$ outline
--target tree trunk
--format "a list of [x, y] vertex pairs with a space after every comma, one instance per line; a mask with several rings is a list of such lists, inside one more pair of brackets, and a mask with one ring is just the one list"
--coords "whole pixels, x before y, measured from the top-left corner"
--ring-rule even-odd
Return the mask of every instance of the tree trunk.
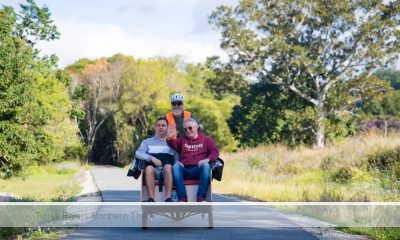
[[89, 161], [90, 156], [91, 158], [92, 151], [93, 150], [89, 149], [83, 158], [83, 161], [81, 163], [82, 166], [87, 166]]
[[319, 112], [317, 122], [317, 130], [315, 133], [314, 146], [317, 148], [324, 148], [325, 146], [325, 126], [326, 114], [323, 110]]
[[[113, 146], [114, 144], [114, 148], [116, 152], [116, 161], [119, 162], [119, 158], [120, 154], [119, 153], [119, 148], [118, 143], [115, 139]], [[120, 137], [119, 134], [118, 128], [118, 124], [115, 114], [112, 114], [113, 120], [114, 120], [115, 128], [117, 139]]]
[[325, 146], [325, 135], [324, 130], [319, 129], [316, 134], [315, 139], [315, 147], [318, 148], [324, 148]]

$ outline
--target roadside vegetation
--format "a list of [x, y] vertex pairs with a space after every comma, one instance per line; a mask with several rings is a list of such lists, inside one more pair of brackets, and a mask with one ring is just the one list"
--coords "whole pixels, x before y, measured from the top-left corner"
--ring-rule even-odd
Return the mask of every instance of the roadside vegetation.
[[[79, 162], [75, 161], [76, 162], [65, 162], [51, 165], [41, 166], [32, 166], [27, 169], [27, 176], [23, 178], [21, 177], [14, 177], [7, 179], [0, 179], [0, 192], [6, 192], [18, 195], [20, 198], [11, 200], [11, 201], [26, 202], [68, 202], [75, 201], [75, 196], [81, 191], [81, 187], [74, 177], [82, 169]], [[25, 227], [2, 227], [0, 230], [0, 239], [56, 239], [65, 235], [68, 229], [58, 228], [45, 228], [35, 227], [31, 228]], [[14, 216], [15, 219], [20, 219], [23, 217]]]
[[373, 238], [373, 239], [382, 240], [395, 240], [399, 239], [400, 233], [400, 229], [398, 228], [392, 228], [386, 227], [388, 228], [338, 228], [338, 230], [339, 230], [355, 234], [358, 234]]
[[222, 153], [226, 163], [223, 180], [214, 184], [217, 191], [265, 201], [290, 202], [301, 202], [320, 201], [325, 202], [350, 201], [400, 201], [400, 184], [397, 180], [399, 176], [400, 152], [400, 138], [397, 133], [386, 137], [376, 133], [371, 133], [355, 137], [347, 138], [340, 142], [329, 145], [323, 149], [312, 149], [305, 147], [301, 147], [291, 150], [281, 145], [261, 145], [256, 148], [246, 149], [233, 153]]
[[79, 193], [80, 189], [79, 183], [74, 180], [74, 176], [81, 168], [79, 162], [63, 162], [63, 163], [41, 166], [32, 166], [27, 169], [28, 174], [24, 177], [15, 177], [8, 179], [0, 179], [0, 192], [9, 192], [17, 195], [21, 197], [18, 201], [46, 202], [69, 201], [74, 201], [74, 197]]
[[[305, 147], [300, 147], [291, 150], [281, 145], [261, 145], [255, 148], [246, 149], [233, 153], [224, 152], [222, 156], [225, 161], [224, 175], [222, 182], [213, 182], [213, 189], [217, 192], [246, 199], [257, 201], [281, 202], [400, 202], [400, 169], [400, 139], [399, 134], [394, 133], [387, 136], [379, 132], [370, 132], [359, 136], [345, 139], [334, 144], [330, 144], [323, 149], [312, 149]], [[400, 231], [396, 228], [341, 228], [341, 230], [367, 235], [376, 239], [399, 239]]]

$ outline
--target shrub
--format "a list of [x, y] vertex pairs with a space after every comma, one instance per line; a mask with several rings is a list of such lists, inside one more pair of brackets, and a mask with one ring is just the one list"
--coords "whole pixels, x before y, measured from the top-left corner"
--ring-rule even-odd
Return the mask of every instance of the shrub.
[[340, 167], [340, 168], [334, 171], [331, 175], [331, 180], [334, 182], [340, 183], [341, 184], [348, 183], [351, 179], [353, 175], [351, 169], [348, 167]]
[[371, 155], [367, 157], [367, 161], [369, 169], [370, 170], [376, 170], [376, 169], [396, 179], [400, 179], [400, 147], [398, 147], [394, 149], [386, 149], [380, 150]]

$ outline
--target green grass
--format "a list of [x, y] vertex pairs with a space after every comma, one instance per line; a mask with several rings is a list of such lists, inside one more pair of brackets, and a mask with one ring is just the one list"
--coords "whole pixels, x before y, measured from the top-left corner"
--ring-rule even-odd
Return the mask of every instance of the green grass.
[[29, 239], [34, 240], [38, 240], [47, 239], [51, 240], [52, 239], [59, 239], [65, 236], [69, 233], [71, 229], [69, 228], [49, 228], [43, 229], [37, 228], [35, 229], [30, 231]]
[[337, 228], [338, 230], [350, 233], [362, 235], [367, 236], [373, 239], [382, 240], [398, 240], [400, 235], [400, 228]]
[[[0, 192], [4, 192], [13, 193], [18, 195], [22, 198], [14, 201], [25, 202], [41, 202], [45, 201], [56, 202], [66, 202], [75, 201], [75, 197], [81, 190], [79, 183], [74, 180], [74, 175], [79, 172], [81, 168], [78, 162], [64, 162], [58, 164], [43, 166], [33, 166], [28, 169], [27, 170], [28, 175], [24, 177], [16, 177], [9, 179], [0, 179]], [[9, 227], [4, 228], [0, 228], [0, 239], [56, 239], [65, 235], [68, 229], [58, 228], [45, 228]], [[49, 210], [42, 210], [45, 211], [55, 211], [54, 207]], [[17, 219], [20, 219], [24, 217], [13, 216]], [[12, 213], [18, 214], [17, 210]], [[28, 216], [33, 217], [28, 214], [23, 216]]]
[[0, 179], [0, 192], [14, 193], [22, 197], [22, 201], [73, 201], [73, 197], [80, 191], [80, 187], [78, 183], [74, 182], [73, 177], [80, 169], [79, 163], [72, 162], [68, 164], [51, 165], [47, 166], [34, 166], [29, 168], [28, 171], [29, 175], [24, 178], [21, 177], [8, 179]]
[[49, 239], [58, 239], [63, 237], [69, 234], [69, 232], [73, 230], [73, 228], [39, 228], [41, 227], [31, 228], [25, 227], [23, 228], [0, 228], [0, 239], [29, 239], [34, 240]]

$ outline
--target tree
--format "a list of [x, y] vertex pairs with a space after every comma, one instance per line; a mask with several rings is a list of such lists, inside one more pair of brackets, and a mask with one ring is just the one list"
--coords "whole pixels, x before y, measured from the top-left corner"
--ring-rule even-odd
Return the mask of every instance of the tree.
[[315, 116], [314, 112], [309, 110], [311, 106], [303, 99], [291, 92], [278, 86], [262, 82], [251, 84], [249, 90], [242, 96], [240, 104], [234, 107], [232, 116], [229, 120], [229, 125], [235, 137], [239, 139], [242, 146], [249, 146], [254, 147], [261, 143], [270, 143], [287, 142], [289, 146], [300, 142], [308, 144], [311, 137], [307, 129], [303, 127], [305, 121], [311, 122]]
[[36, 100], [30, 107], [32, 112], [45, 119], [44, 133], [49, 137], [50, 142], [47, 147], [51, 150], [41, 157], [42, 162], [57, 161], [61, 161], [65, 159], [65, 153], [68, 149], [81, 146], [80, 140], [77, 134], [79, 130], [77, 125], [70, 117], [72, 106], [71, 100], [67, 93], [66, 85], [65, 83], [70, 81], [63, 78], [64, 72], [60, 76], [60, 71], [54, 71], [46, 77], [40, 77], [36, 78], [32, 89], [32, 93]]
[[385, 96], [381, 101], [372, 101], [365, 104], [362, 109], [363, 113], [367, 115], [366, 118], [370, 118], [370, 119], [375, 117], [382, 118], [394, 118], [395, 120], [399, 120], [400, 118], [400, 91], [393, 91]]
[[0, 166], [3, 178], [22, 173], [31, 164], [43, 164], [53, 161], [63, 160], [65, 148], [72, 143], [77, 144], [75, 137], [76, 129], [74, 125], [69, 122], [70, 101], [67, 95], [66, 87], [69, 83], [69, 78], [62, 71], [54, 69], [57, 59], [54, 55], [49, 57], [38, 57], [39, 50], [34, 47], [37, 41], [56, 39], [59, 34], [50, 19], [50, 13], [46, 7], [39, 8], [34, 1], [29, 0], [26, 5], [21, 3], [21, 11], [18, 15], [13, 8], [3, 6], [0, 10]]
[[185, 74], [189, 85], [188, 90], [185, 94], [187, 100], [185, 103], [185, 109], [187, 109], [195, 115], [204, 127], [203, 131], [208, 135], [213, 137], [219, 148], [223, 148], [229, 151], [230, 150], [235, 150], [238, 144], [231, 132], [227, 121], [232, 114], [233, 106], [239, 102], [239, 97], [235, 94], [230, 93], [230, 90], [234, 90], [233, 88], [225, 89], [221, 86], [216, 85], [213, 83], [220, 83], [215, 79], [222, 76], [217, 74], [206, 65], [202, 64], [193, 65], [193, 64], [186, 65]]
[[207, 59], [205, 66], [202, 66], [204, 72], [209, 72], [208, 76], [206, 76], [205, 81], [207, 88], [214, 94], [217, 99], [222, 99], [228, 94], [240, 95], [248, 90], [249, 84], [241, 74], [235, 71], [236, 70], [232, 65], [226, 64], [221, 63], [220, 58], [216, 56]]
[[398, 70], [392, 69], [388, 68], [390, 69], [385, 69], [377, 71], [377, 73], [375, 74], [379, 79], [386, 80], [390, 82], [392, 87], [396, 90], [400, 90], [400, 71]]
[[60, 34], [57, 30], [57, 27], [53, 23], [51, 19], [51, 14], [47, 6], [40, 7], [32, 0], [26, 0], [27, 4], [20, 4], [21, 9], [19, 14], [18, 23], [15, 28], [14, 34], [19, 38], [24, 40], [26, 44], [33, 47], [39, 41], [51, 41], [59, 38]]
[[399, 130], [400, 128], [400, 121], [399, 123], [400, 115], [400, 71], [393, 69], [383, 69], [376, 72], [375, 76], [390, 83], [394, 90], [387, 93], [382, 99], [369, 101], [362, 104], [360, 113], [361, 117], [360, 121], [361, 125], [361, 129], [376, 128], [380, 128], [384, 130], [385, 136], [390, 129]]
[[128, 162], [133, 150], [138, 146], [143, 139], [149, 137], [149, 132], [154, 129], [155, 120], [164, 114], [170, 106], [168, 101], [172, 88], [184, 89], [185, 85], [185, 80], [184, 76], [176, 71], [178, 59], [167, 59], [163, 58], [146, 60], [140, 59], [136, 60], [132, 57], [118, 55], [113, 57], [118, 61], [125, 62], [125, 70], [122, 79], [122, 90], [118, 105], [118, 109], [114, 117], [117, 124], [116, 132], [117, 136], [114, 145], [118, 158], [118, 162], [124, 164]]
[[67, 71], [73, 76], [76, 87], [74, 91], [75, 101], [80, 103], [80, 108], [75, 109], [76, 118], [81, 122], [80, 126], [83, 138], [89, 148], [88, 152], [91, 156], [91, 161], [122, 165], [128, 163], [133, 149], [144, 137], [148, 137], [148, 130], [153, 129], [153, 121], [165, 112], [161, 108], [168, 107], [168, 101], [170, 88], [166, 85], [180, 82], [179, 77], [175, 75], [175, 66], [164, 60], [136, 60], [132, 57], [117, 54], [107, 59], [91, 60], [83, 59], [72, 65], [67, 67]]
[[[222, 99], [216, 101], [211, 92], [206, 86], [206, 81], [212, 73], [200, 66], [186, 64], [178, 58], [134, 59], [133, 57], [117, 54], [109, 58], [95, 60], [81, 59], [66, 69], [73, 78], [72, 85], [76, 87], [73, 92], [73, 98], [74, 102], [73, 117], [79, 121], [83, 139], [88, 139], [87, 135], [91, 132], [88, 120], [92, 119], [92, 126], [96, 125], [98, 129], [93, 132], [92, 156], [91, 161], [118, 165], [124, 165], [128, 163], [133, 151], [141, 142], [145, 138], [149, 137], [149, 133], [154, 129], [155, 119], [166, 114], [171, 108], [169, 100], [171, 93], [179, 92], [185, 95], [185, 108], [198, 117], [206, 129], [207, 133], [212, 135], [220, 147], [234, 148], [236, 143], [230, 131], [226, 121], [231, 115], [232, 106], [239, 101], [237, 96]], [[100, 82], [119, 82], [118, 91], [114, 91], [112, 101], [103, 102], [102, 98], [98, 98], [99, 106], [96, 112], [96, 124], [94, 114], [94, 87], [99, 84], [92, 84], [88, 77], [93, 80], [94, 76], [104, 75], [105, 65], [109, 66], [113, 65], [122, 66], [117, 77], [106, 77]], [[104, 119], [106, 112], [109, 116]]]
[[[28, 124], [28, 117], [21, 112], [27, 109], [28, 104], [33, 101], [29, 86], [33, 81], [26, 69], [31, 65], [32, 52], [30, 48], [25, 45], [23, 41], [12, 34], [16, 24], [17, 17], [12, 8], [6, 7], [0, 10], [0, 64], [1, 68], [0, 73], [0, 159], [2, 172], [6, 178], [21, 170], [22, 166], [28, 165], [26, 159], [31, 159], [37, 157], [34, 146], [36, 141], [32, 128], [27, 128], [34, 124]], [[43, 135], [41, 131], [40, 135]]]
[[314, 124], [308, 126], [313, 135], [314, 142], [317, 147], [324, 147], [326, 134], [326, 123], [328, 118], [345, 114], [354, 114], [355, 104], [361, 100], [378, 95], [388, 89], [388, 85], [371, 75], [378, 69], [395, 60], [398, 56], [400, 47], [398, 22], [400, 17], [400, 1], [356, 0], [334, 1], [314, 0], [310, 1], [302, 0], [297, 1], [283, 0], [243, 0], [234, 8], [227, 6], [221, 6], [210, 16], [210, 22], [222, 31], [221, 47], [226, 50], [229, 56], [229, 65], [248, 78], [256, 79], [280, 86], [291, 91], [311, 104], [315, 110], [317, 115]]
[[88, 64], [84, 69], [79, 77], [80, 79], [80, 84], [75, 89], [74, 95], [80, 100], [81, 107], [84, 113], [84, 118], [79, 111], [75, 112], [83, 117], [77, 117], [85, 127], [80, 128], [85, 131], [81, 135], [89, 151], [83, 160], [83, 164], [87, 164], [89, 159], [93, 154], [93, 146], [96, 140], [97, 133], [105, 121], [114, 114], [121, 91], [121, 82], [120, 84], [123, 68], [123, 64], [119, 62], [115, 62], [100, 60], [92, 64]]

